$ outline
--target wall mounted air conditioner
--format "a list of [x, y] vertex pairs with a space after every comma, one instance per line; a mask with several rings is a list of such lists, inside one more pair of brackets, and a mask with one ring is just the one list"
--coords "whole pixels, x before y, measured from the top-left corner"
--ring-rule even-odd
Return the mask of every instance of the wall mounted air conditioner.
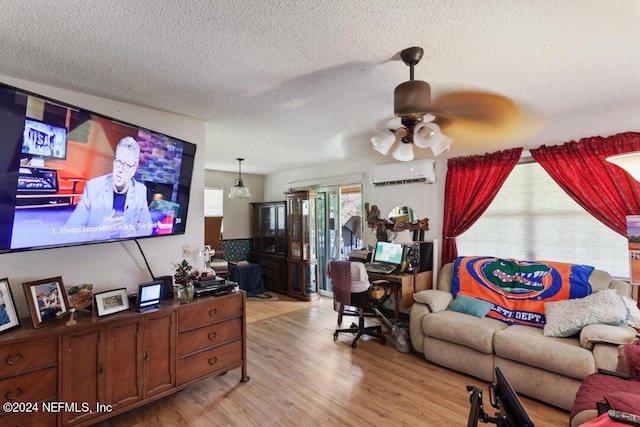
[[372, 185], [378, 186], [413, 183], [435, 183], [435, 161], [431, 159], [421, 159], [408, 162], [402, 162], [372, 166], [369, 170], [369, 180]]

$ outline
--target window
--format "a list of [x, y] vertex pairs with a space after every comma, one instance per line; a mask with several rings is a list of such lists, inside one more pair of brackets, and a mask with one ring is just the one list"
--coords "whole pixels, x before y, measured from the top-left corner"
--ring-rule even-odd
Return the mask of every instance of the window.
[[458, 255], [483, 255], [524, 260], [546, 260], [590, 265], [605, 271], [616, 277], [629, 277], [628, 252], [627, 240], [598, 221], [585, 211], [558, 186], [537, 162], [517, 164], [489, 208], [471, 228], [457, 238]]
[[223, 189], [213, 188], [204, 188], [204, 217], [217, 216], [223, 216]]

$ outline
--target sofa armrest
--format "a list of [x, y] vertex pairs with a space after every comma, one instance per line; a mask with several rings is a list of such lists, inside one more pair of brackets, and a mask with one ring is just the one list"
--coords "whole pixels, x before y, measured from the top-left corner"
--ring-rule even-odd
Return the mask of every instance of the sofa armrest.
[[599, 324], [592, 324], [584, 327], [580, 333], [580, 343], [582, 347], [589, 350], [593, 349], [594, 344], [599, 343], [606, 343], [616, 345], [634, 343], [637, 339], [636, 334], [637, 334], [636, 330], [628, 326], [618, 326]]
[[453, 297], [451, 293], [439, 290], [430, 289], [417, 292], [413, 296], [415, 302], [427, 305], [430, 311], [435, 313], [441, 311], [445, 310], [453, 300]]

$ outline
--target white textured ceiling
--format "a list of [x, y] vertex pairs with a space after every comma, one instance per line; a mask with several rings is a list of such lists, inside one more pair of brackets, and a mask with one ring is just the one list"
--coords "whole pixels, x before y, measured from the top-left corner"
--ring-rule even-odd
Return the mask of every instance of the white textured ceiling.
[[[327, 0], [60, 0], [50, 1], [0, 0], [0, 74], [207, 120], [207, 169], [237, 171], [236, 157], [244, 157], [243, 172], [268, 173], [360, 155], [381, 156], [370, 149], [369, 136], [375, 122], [393, 114], [393, 87], [408, 79], [408, 69], [397, 57], [402, 48], [422, 46], [426, 55], [416, 67], [416, 78], [430, 82], [434, 92], [462, 89], [478, 89], [501, 93], [536, 110], [554, 121], [640, 106], [640, 2], [631, 0], [477, 1]], [[484, 145], [477, 152], [491, 151]]]

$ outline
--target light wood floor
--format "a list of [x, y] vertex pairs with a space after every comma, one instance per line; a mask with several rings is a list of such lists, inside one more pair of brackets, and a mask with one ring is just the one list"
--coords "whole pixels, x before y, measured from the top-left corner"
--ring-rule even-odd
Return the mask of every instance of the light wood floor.
[[[436, 366], [415, 355], [398, 352], [387, 329], [382, 327], [388, 337], [386, 346], [370, 338], [361, 339], [356, 349], [351, 349], [351, 335], [343, 334], [334, 343], [333, 332], [336, 326], [336, 316], [330, 299], [322, 298], [316, 303], [294, 301], [280, 294], [277, 301], [248, 301], [247, 349], [249, 382], [240, 384], [240, 368], [222, 376], [208, 379], [176, 394], [103, 422], [99, 426], [137, 427], [146, 426], [364, 426], [466, 426], [469, 401], [465, 386], [469, 384], [485, 389], [485, 411], [493, 410], [486, 401], [487, 395], [485, 382]], [[568, 413], [534, 400], [520, 397], [537, 427], [552, 426], [568, 427]], [[346, 317], [343, 327], [353, 319]]]

